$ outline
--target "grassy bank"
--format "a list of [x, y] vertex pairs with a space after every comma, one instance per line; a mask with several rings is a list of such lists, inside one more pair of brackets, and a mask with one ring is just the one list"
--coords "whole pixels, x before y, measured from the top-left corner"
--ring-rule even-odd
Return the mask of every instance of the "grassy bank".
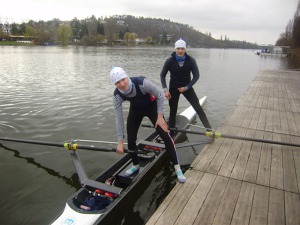
[[23, 46], [34, 45], [31, 43], [25, 43], [13, 41], [0, 41], [0, 46]]

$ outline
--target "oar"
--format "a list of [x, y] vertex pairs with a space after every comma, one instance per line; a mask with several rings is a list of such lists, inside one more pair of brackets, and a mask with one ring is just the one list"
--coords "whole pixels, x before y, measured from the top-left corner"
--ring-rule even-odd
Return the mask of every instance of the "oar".
[[[199, 131], [194, 131], [187, 129], [173, 128], [169, 128], [169, 130], [174, 130], [174, 131], [186, 133], [203, 135], [214, 139], [217, 138], [221, 138], [219, 137], [234, 139], [249, 141], [265, 143], [281, 145], [297, 147], [300, 147], [300, 144], [285, 142], [276, 141], [272, 140], [262, 139], [253, 138], [230, 135], [222, 134], [220, 132], [210, 131], [203, 132]], [[151, 125], [147, 125], [143, 124], [142, 126], [144, 127], [153, 128], [153, 126]]]
[[[96, 143], [100, 143], [104, 144], [102, 143], [107, 144], [118, 144], [118, 142], [105, 141], [95, 140], [78, 139], [75, 139], [72, 141], [77, 143], [78, 142], [83, 142]], [[127, 145], [127, 143], [122, 143], [125, 145]]]
[[[41, 145], [59, 147], [63, 147], [67, 149], [72, 150], [74, 151], [78, 149], [85, 150], [99, 151], [108, 152], [115, 152], [116, 150], [115, 148], [99, 147], [97, 147], [92, 145], [86, 146], [88, 145], [81, 145], [71, 142], [73, 141], [62, 143], [49, 142], [30, 140], [16, 139], [4, 137], [0, 137], [0, 140], [4, 141], [13, 142], [25, 143], [30, 144]], [[124, 149], [124, 152], [127, 153], [132, 153], [133, 151], [126, 149]], [[138, 150], [137, 152], [143, 154], [141, 153], [146, 153], [146, 151]]]

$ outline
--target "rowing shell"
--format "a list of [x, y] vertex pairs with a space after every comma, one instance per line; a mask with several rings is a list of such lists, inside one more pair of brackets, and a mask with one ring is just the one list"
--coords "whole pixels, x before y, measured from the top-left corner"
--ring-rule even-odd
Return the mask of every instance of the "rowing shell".
[[[116, 216], [126, 201], [138, 197], [149, 184], [149, 177], [154, 168], [161, 168], [166, 157], [166, 152], [158, 134], [156, 131], [144, 140], [138, 143], [138, 149], [154, 149], [155, 157], [145, 157], [141, 158], [139, 173], [136, 173], [129, 177], [124, 176], [125, 171], [131, 167], [132, 163], [130, 154], [127, 154], [118, 161], [103, 173], [95, 180], [88, 179], [76, 151], [71, 155], [81, 183], [84, 183], [84, 186], [69, 198], [66, 203], [65, 207], [63, 211], [52, 224], [55, 225], [82, 225], [105, 224], [112, 224], [112, 221]], [[176, 127], [184, 129], [188, 127], [189, 123], [195, 119], [196, 113], [191, 106], [176, 117]], [[206, 96], [198, 100], [202, 106], [206, 100]], [[182, 133], [180, 133], [173, 139], [176, 141]], [[136, 188], [138, 184], [144, 186], [144, 188]], [[97, 202], [97, 205], [92, 205], [93, 202]]]

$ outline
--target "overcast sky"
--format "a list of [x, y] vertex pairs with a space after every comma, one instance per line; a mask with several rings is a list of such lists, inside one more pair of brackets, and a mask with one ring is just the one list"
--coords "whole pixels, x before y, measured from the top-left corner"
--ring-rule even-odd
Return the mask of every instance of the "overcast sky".
[[238, 40], [261, 44], [275, 44], [281, 33], [284, 33], [287, 24], [292, 19], [297, 8], [298, 0], [158, 0], [55, 0], [9, 0], [1, 3], [0, 22], [27, 22], [31, 19], [36, 21], [41, 20], [47, 21], [56, 18], [63, 20], [72, 20], [75, 16], [79, 19], [84, 19], [93, 15], [97, 18], [104, 16], [121, 15], [144, 16], [142, 17], [167, 19], [171, 21], [188, 25], [203, 33], [211, 33], [212, 37], [219, 39], [225, 36], [231, 40]]

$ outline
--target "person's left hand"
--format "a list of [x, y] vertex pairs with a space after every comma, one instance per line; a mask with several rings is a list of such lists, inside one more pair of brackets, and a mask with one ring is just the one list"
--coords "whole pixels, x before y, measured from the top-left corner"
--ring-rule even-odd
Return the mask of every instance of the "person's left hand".
[[163, 119], [163, 115], [158, 115], [157, 120], [155, 126], [156, 129], [158, 125], [159, 126], [166, 132], [169, 132], [167, 123], [166, 122], [164, 118]]
[[185, 92], [185, 87], [182, 87], [178, 88], [178, 91], [181, 93]]

